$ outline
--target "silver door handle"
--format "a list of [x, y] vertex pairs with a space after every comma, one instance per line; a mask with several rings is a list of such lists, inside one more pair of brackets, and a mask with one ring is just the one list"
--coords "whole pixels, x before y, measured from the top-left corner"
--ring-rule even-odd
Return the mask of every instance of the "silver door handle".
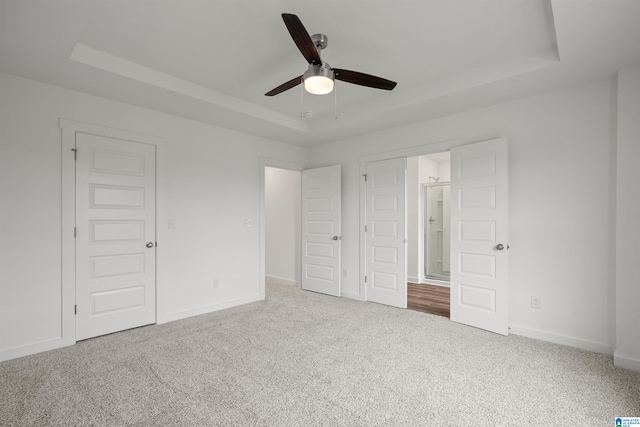
[[338, 236], [333, 236], [332, 240], [336, 240], [334, 241], [340, 240], [340, 237]]
[[504, 249], [504, 245], [502, 244], [497, 244], [496, 247], [496, 249], [500, 251]]
[[154, 245], [154, 243], [152, 242], [148, 242], [146, 245], [147, 248], [152, 248]]

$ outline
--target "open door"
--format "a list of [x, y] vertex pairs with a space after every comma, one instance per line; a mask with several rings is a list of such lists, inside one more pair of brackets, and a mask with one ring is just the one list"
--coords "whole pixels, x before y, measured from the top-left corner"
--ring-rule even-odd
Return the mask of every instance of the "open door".
[[451, 302], [450, 319], [454, 321], [505, 335], [508, 333], [508, 167], [506, 138], [487, 141], [451, 148]]
[[301, 280], [301, 289], [337, 296], [341, 294], [340, 274], [341, 234], [341, 169], [340, 165], [326, 167], [302, 171], [302, 218], [301, 259], [302, 263]]
[[406, 254], [406, 192], [405, 187], [406, 157], [367, 163], [366, 187], [366, 300], [402, 308], [407, 307]]

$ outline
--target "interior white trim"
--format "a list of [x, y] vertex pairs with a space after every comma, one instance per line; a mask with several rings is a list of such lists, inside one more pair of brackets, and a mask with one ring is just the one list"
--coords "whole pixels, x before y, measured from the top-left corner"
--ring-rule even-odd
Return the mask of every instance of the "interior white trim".
[[61, 336], [55, 338], [49, 339], [34, 343], [31, 343], [27, 345], [14, 347], [0, 351], [0, 362], [16, 358], [30, 355], [63, 347], [74, 344], [75, 341], [70, 343], [63, 341]]
[[266, 265], [265, 261], [266, 239], [265, 193], [265, 187], [266, 183], [265, 176], [265, 167], [271, 167], [302, 172], [301, 171], [305, 168], [299, 164], [270, 158], [260, 157], [259, 160], [259, 246], [259, 290], [260, 300], [265, 299]]
[[345, 291], [341, 291], [341, 297], [343, 297], [356, 300], [359, 301], [365, 301], [364, 297], [357, 293]]
[[265, 276], [265, 280], [266, 284], [277, 284], [293, 286], [300, 288], [300, 286], [299, 282], [283, 278], [272, 276]]
[[308, 126], [306, 122], [233, 97], [185, 80], [99, 50], [77, 42], [69, 59], [73, 61], [135, 80], [214, 105], [245, 114], [302, 132], [307, 132]]
[[220, 310], [263, 300], [264, 296], [257, 295], [244, 297], [213, 304], [204, 305], [199, 307], [168, 313], [166, 313], [164, 317], [165, 321], [164, 323], [187, 318]]
[[509, 333], [526, 337], [577, 348], [588, 351], [609, 355], [613, 355], [613, 347], [608, 344], [595, 342], [581, 339], [569, 336], [526, 327], [518, 325], [510, 324], [509, 327]]
[[450, 288], [450, 282], [445, 280], [432, 279], [426, 278], [421, 278], [419, 283], [422, 284], [426, 284]]
[[614, 364], [615, 366], [635, 371], [640, 373], [640, 360], [625, 356], [623, 356], [616, 352], [614, 352], [613, 356]]

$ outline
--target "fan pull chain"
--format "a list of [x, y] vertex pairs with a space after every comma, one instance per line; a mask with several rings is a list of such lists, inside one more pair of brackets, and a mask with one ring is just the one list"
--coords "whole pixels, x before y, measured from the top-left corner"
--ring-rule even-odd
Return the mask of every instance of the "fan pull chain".
[[300, 117], [303, 118], [304, 118], [304, 104], [303, 100], [304, 96], [304, 79], [305, 78], [301, 77], [301, 83], [300, 88], [301, 86], [300, 109]]
[[334, 80], [334, 119], [336, 120], [338, 119], [337, 106], [337, 84]]

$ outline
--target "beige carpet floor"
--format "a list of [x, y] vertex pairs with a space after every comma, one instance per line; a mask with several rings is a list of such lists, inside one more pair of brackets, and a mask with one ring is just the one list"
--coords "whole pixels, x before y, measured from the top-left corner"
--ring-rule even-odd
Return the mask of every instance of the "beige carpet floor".
[[84, 425], [111, 426], [209, 425], [232, 426], [373, 426], [377, 425], [420, 426], [464, 425], [489, 426], [613, 426], [615, 416], [640, 416], [640, 373], [613, 367], [611, 357], [517, 336], [504, 337], [454, 323], [442, 317], [301, 291], [286, 285], [269, 285], [267, 300], [163, 325], [140, 328], [80, 342], [74, 346], [0, 363], [0, 426]]

